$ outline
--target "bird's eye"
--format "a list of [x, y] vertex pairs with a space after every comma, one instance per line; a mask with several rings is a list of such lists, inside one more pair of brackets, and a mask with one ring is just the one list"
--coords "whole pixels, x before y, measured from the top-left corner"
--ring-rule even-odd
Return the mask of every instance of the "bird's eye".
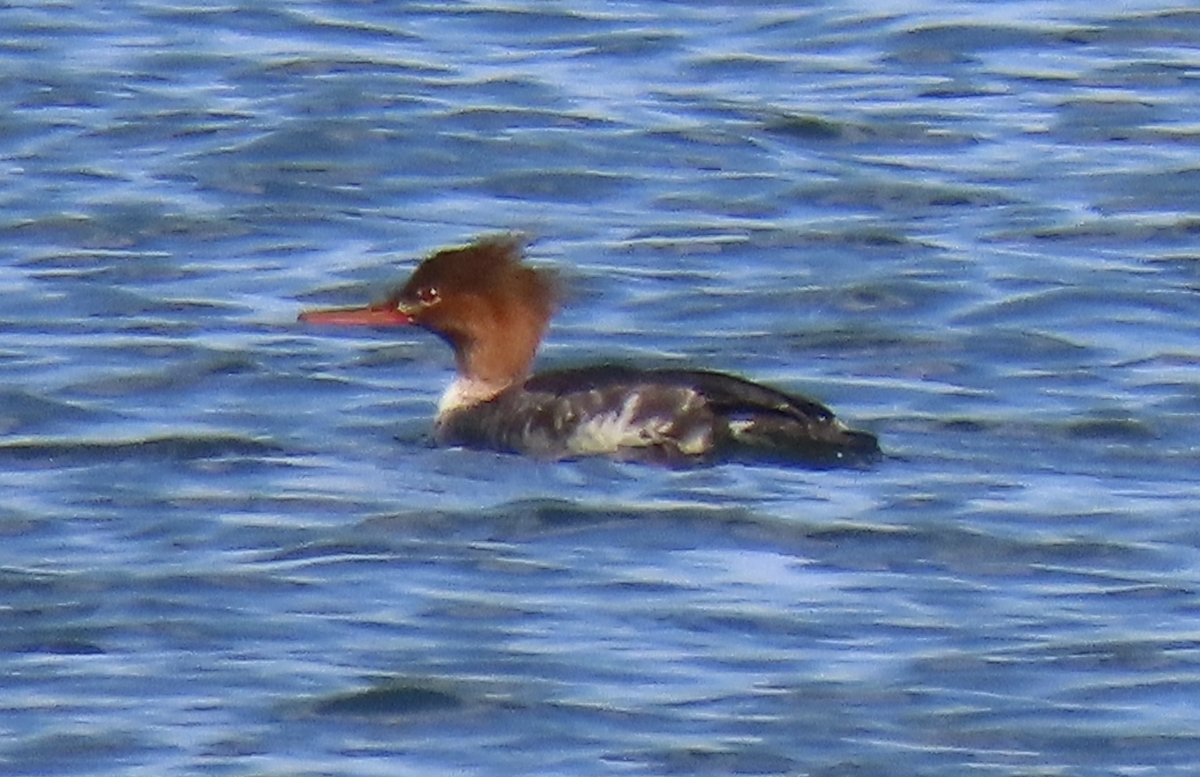
[[424, 305], [431, 305], [439, 301], [440, 294], [437, 288], [433, 286], [428, 286], [420, 288], [417, 294], [419, 301]]

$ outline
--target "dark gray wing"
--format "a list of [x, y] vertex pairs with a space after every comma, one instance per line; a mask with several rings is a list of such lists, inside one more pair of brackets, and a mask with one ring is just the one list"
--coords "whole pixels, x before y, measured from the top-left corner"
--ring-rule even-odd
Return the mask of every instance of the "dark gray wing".
[[785, 392], [724, 373], [698, 370], [644, 370], [623, 366], [606, 365], [544, 373], [528, 380], [524, 387], [528, 391], [556, 393], [585, 390], [618, 396], [632, 386], [648, 392], [654, 389], [665, 394], [671, 391], [689, 391], [701, 397], [714, 418], [713, 445], [735, 455], [761, 453], [817, 465], [863, 464], [877, 459], [880, 454], [877, 439], [869, 433], [849, 429], [827, 407], [809, 398]]

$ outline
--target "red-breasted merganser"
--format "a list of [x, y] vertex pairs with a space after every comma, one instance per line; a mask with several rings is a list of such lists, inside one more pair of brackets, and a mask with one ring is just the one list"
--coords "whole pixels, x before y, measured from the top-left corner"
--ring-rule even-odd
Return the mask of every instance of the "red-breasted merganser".
[[552, 460], [598, 455], [671, 464], [706, 463], [745, 454], [818, 466], [862, 465], [880, 457], [875, 436], [850, 429], [818, 402], [717, 372], [676, 369], [641, 369], [609, 365], [555, 371], [529, 376], [535, 354], [557, 305], [557, 286], [551, 274], [522, 264], [520, 239], [506, 236], [483, 239], [469, 246], [440, 251], [420, 264], [406, 283], [380, 303], [364, 307], [303, 312], [299, 320], [315, 324], [385, 326], [417, 325], [443, 338], [454, 350], [458, 375], [439, 402], [434, 435], [441, 444], [519, 453]]

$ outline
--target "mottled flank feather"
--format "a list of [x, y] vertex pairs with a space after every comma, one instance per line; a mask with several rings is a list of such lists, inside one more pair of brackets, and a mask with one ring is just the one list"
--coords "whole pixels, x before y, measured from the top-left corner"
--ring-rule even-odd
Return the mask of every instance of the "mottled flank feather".
[[494, 447], [547, 459], [560, 459], [599, 454], [668, 463], [699, 463], [754, 454], [821, 465], [861, 465], [879, 458], [879, 449], [874, 436], [849, 429], [820, 404], [726, 375], [701, 371], [648, 371], [609, 366], [540, 374], [482, 404], [464, 407], [441, 418], [437, 435], [443, 443], [479, 447]]

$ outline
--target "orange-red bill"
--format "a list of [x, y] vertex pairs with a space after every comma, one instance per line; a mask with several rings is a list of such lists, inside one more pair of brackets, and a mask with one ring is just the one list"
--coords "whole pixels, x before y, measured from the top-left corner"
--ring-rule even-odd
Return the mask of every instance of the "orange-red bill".
[[386, 326], [396, 326], [409, 325], [413, 323], [412, 317], [391, 306], [331, 309], [306, 311], [300, 314], [299, 320], [307, 323], [323, 325]]

